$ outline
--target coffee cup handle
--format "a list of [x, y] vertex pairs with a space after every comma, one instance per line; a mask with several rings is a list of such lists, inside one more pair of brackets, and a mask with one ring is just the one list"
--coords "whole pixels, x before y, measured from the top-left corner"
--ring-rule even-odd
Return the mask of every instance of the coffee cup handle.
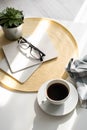
[[42, 100], [42, 104], [45, 104], [47, 102], [47, 98], [46, 98]]

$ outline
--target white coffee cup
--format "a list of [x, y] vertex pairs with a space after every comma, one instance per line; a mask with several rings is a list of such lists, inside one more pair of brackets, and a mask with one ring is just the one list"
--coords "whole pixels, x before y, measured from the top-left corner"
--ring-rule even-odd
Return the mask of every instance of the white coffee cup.
[[69, 85], [67, 81], [62, 79], [54, 79], [52, 80], [51, 80], [47, 83], [45, 91], [46, 100], [42, 102], [46, 103], [45, 102], [47, 101], [51, 103], [52, 104], [53, 104], [57, 105], [62, 104], [66, 101], [69, 96], [70, 92], [70, 88]]

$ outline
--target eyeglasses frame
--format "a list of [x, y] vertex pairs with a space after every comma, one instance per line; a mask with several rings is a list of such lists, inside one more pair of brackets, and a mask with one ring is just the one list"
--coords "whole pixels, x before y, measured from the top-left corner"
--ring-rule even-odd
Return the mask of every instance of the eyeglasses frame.
[[[28, 49], [30, 46], [32, 51], [32, 48], [37, 51], [39, 52], [40, 59], [38, 60], [43, 61], [43, 57], [47, 55], [45, 54], [40, 50], [28, 41], [23, 37], [20, 37], [18, 40], [18, 44], [21, 44], [20, 39], [21, 39], [29, 45], [26, 49]], [[24, 48], [23, 47], [23, 49], [24, 49]]]

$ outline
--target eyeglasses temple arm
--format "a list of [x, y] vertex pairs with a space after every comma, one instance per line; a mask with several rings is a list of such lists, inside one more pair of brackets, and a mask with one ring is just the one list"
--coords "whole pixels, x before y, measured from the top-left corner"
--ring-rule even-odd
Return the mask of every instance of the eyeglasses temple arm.
[[26, 42], [32, 47], [36, 50], [40, 52], [42, 55], [42, 56], [46, 56], [46, 54], [45, 54], [40, 50], [29, 42], [24, 38], [22, 37], [20, 37], [21, 40], [21, 38]]

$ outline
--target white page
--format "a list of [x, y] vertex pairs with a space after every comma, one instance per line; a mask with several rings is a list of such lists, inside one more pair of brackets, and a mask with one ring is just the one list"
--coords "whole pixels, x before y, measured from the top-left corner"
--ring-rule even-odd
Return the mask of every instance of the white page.
[[[33, 60], [29, 58], [28, 58], [20, 52], [18, 48], [18, 44], [16, 40], [15, 42], [13, 42], [7, 45], [3, 46], [3, 50], [7, 59], [9, 65], [12, 72], [16, 72], [29, 67], [36, 65], [42, 62], [38, 60]], [[43, 36], [43, 37], [40, 38], [40, 35], [38, 38], [38, 36], [36, 37], [33, 35], [27, 39], [32, 43], [33, 43], [33, 45], [40, 49], [42, 52], [46, 54], [46, 55], [43, 60], [43, 62], [50, 60], [57, 57], [58, 55], [58, 54], [55, 48], [48, 35], [47, 34], [46, 32]]]

